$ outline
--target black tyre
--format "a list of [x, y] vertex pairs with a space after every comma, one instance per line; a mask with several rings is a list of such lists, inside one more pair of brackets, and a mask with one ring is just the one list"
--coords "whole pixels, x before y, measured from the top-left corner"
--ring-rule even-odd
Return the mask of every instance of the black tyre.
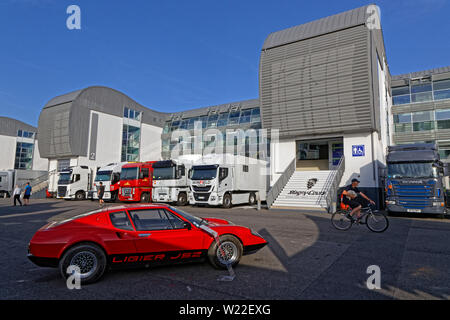
[[231, 195], [227, 193], [228, 194], [225, 194], [223, 198], [223, 202], [222, 207], [227, 209], [232, 207], [232, 199]]
[[150, 201], [150, 195], [148, 193], [144, 193], [141, 195], [141, 199], [140, 202], [145, 203], [149, 203]]
[[250, 193], [249, 198], [249, 204], [251, 205], [255, 205], [257, 203], [256, 194], [254, 193]]
[[84, 191], [78, 191], [75, 195], [75, 200], [81, 201], [79, 200], [84, 200], [86, 196]]
[[86, 284], [93, 283], [99, 280], [106, 270], [107, 260], [105, 253], [99, 246], [91, 243], [81, 243], [76, 245], [68, 250], [59, 261], [59, 269], [62, 276], [66, 279], [71, 275], [67, 273], [69, 266], [77, 266], [80, 270], [80, 280], [81, 284]]
[[177, 201], [177, 205], [179, 206], [183, 206], [187, 205], [188, 201], [187, 198], [187, 194], [185, 193], [179, 193]]
[[385, 231], [389, 226], [389, 221], [385, 215], [379, 212], [371, 212], [373, 213], [367, 215], [365, 221], [366, 224], [369, 229], [370, 230], [377, 233], [381, 233]]
[[347, 211], [339, 210], [332, 214], [331, 221], [332, 225], [337, 229], [343, 231], [350, 229], [353, 223], [350, 219], [346, 217]]
[[237, 265], [242, 257], [243, 247], [240, 241], [235, 237], [231, 235], [225, 235], [220, 237], [218, 242], [214, 240], [208, 251], [208, 258], [213, 267], [220, 269], [227, 269], [229, 264], [233, 267]]

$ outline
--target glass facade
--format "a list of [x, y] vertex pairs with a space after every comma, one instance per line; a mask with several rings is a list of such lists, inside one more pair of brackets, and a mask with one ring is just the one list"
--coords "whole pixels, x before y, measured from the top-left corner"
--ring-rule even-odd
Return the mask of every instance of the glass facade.
[[439, 80], [435, 81], [431, 81], [431, 79], [421, 79], [419, 80], [410, 80], [410, 84], [406, 85], [392, 88], [393, 101], [393, 105], [398, 105], [414, 103], [420, 103], [433, 101], [437, 101], [446, 99], [450, 99], [450, 79]]
[[141, 117], [142, 113], [140, 112], [127, 107], [125, 107], [124, 110], [124, 118], [132, 119], [134, 120], [141, 121]]
[[440, 109], [442, 110], [416, 112], [394, 115], [394, 119], [395, 129], [396, 132], [405, 132], [426, 131], [438, 129], [450, 129], [450, 109]]
[[[170, 153], [178, 144], [178, 149], [181, 154], [193, 154], [197, 151], [193, 148], [201, 148], [202, 152], [207, 153], [232, 153], [261, 159], [269, 156], [270, 144], [269, 140], [260, 136], [259, 131], [261, 128], [260, 108], [252, 108], [241, 110], [231, 109], [230, 111], [219, 113], [211, 113], [207, 116], [194, 117], [185, 119], [175, 119], [166, 122], [163, 128], [162, 149], [163, 158], [170, 158]], [[201, 122], [201, 128], [205, 130], [210, 129], [218, 129], [221, 133], [213, 135], [205, 135], [197, 147], [194, 142], [194, 136], [186, 137], [184, 141], [180, 136], [179, 141], [171, 141], [170, 133], [178, 129], [193, 130], [196, 122]], [[256, 129], [253, 131], [247, 131], [250, 129]]]
[[139, 161], [140, 147], [140, 128], [133, 126], [124, 124], [123, 127], [122, 148], [121, 161]]
[[32, 170], [33, 156], [34, 144], [32, 143], [17, 142], [16, 148], [15, 165], [15, 169]]

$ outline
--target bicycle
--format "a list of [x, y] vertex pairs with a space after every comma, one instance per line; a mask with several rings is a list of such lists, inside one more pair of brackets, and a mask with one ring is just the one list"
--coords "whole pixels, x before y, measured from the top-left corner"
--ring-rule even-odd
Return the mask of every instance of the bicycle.
[[339, 209], [332, 215], [331, 220], [333, 226], [338, 230], [345, 231], [351, 228], [354, 223], [367, 225], [368, 229], [373, 232], [381, 233], [387, 230], [389, 226], [389, 221], [385, 214], [382, 213], [377, 210], [372, 210], [370, 203], [369, 206], [361, 209], [361, 216], [356, 219], [352, 219], [346, 216], [352, 209], [347, 210]]

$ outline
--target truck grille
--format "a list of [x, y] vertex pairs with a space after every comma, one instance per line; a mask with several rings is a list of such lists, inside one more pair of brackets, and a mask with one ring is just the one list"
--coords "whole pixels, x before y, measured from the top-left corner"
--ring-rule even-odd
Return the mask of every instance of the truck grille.
[[66, 195], [67, 190], [67, 186], [58, 186], [58, 191], [57, 193], [58, 197], [65, 197]]
[[194, 199], [197, 201], [203, 201], [207, 202], [209, 199], [210, 193], [195, 193], [194, 191], [193, 196], [194, 194]]
[[211, 188], [211, 186], [206, 186], [202, 187], [198, 186], [193, 186], [193, 191], [198, 192], [209, 192]]
[[431, 199], [434, 195], [434, 186], [426, 185], [395, 185], [394, 188], [395, 195], [398, 196], [398, 204], [406, 208], [417, 209], [421, 209], [432, 206], [432, 201]]
[[130, 196], [132, 193], [132, 188], [122, 188], [122, 195], [125, 196]]

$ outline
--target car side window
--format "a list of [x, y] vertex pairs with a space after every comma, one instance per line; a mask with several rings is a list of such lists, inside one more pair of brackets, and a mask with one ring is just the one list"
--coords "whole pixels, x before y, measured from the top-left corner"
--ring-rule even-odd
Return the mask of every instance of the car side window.
[[185, 228], [184, 223], [185, 222], [171, 212], [166, 210], [164, 210], [167, 215], [168, 218], [174, 229], [181, 229]]
[[114, 213], [110, 213], [110, 218], [113, 225], [115, 227], [122, 230], [128, 230], [132, 231], [134, 230], [132, 225], [126, 213], [124, 212], [112, 212]]
[[165, 230], [173, 229], [172, 225], [168, 218], [163, 209], [146, 209], [144, 210], [137, 210], [129, 211], [137, 231]]

